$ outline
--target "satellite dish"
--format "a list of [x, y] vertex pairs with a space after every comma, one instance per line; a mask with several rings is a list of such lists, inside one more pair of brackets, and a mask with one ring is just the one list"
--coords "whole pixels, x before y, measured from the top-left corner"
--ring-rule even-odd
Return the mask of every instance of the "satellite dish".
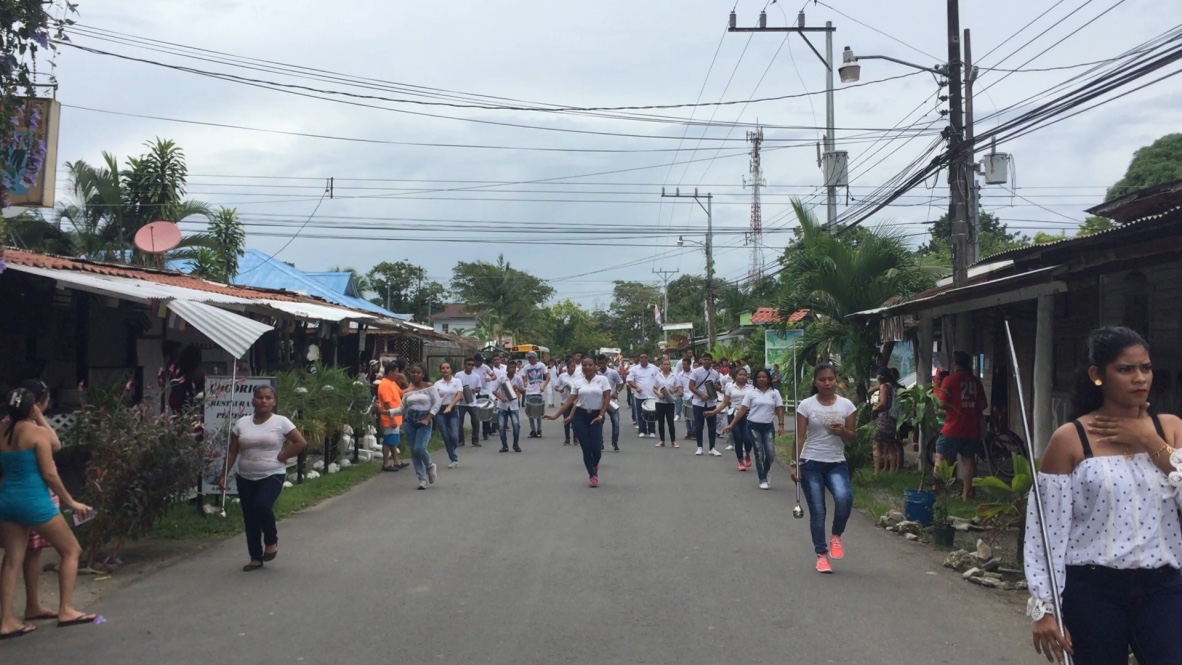
[[134, 239], [135, 246], [143, 252], [151, 254], [162, 254], [178, 246], [182, 237], [181, 231], [175, 223], [164, 221], [154, 221], [140, 228], [137, 232]]
[[319, 360], [321, 354], [319, 347], [315, 345], [310, 345], [307, 350], [306, 355], [308, 361], [313, 362]]

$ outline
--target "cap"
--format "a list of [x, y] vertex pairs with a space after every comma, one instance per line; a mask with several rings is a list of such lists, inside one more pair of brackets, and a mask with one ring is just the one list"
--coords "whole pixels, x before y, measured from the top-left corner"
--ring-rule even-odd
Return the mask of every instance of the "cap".
[[478, 353], [474, 355], [473, 360], [480, 361], [484, 362], [485, 358], [481, 353]]
[[369, 365], [371, 365], [371, 366], [380, 364], [380, 361], [376, 359], [373, 359], [369, 361]]
[[539, 355], [535, 352], [531, 351], [526, 354], [527, 359], [528, 358], [532, 358], [536, 359]]

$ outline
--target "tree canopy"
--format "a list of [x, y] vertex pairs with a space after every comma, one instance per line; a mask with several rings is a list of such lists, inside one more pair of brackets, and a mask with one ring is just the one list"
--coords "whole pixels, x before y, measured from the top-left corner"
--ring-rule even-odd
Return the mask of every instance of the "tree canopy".
[[1135, 152], [1124, 176], [1107, 191], [1106, 202], [1141, 189], [1164, 183], [1182, 179], [1182, 133], [1164, 135], [1148, 146], [1142, 147]]
[[539, 307], [554, 293], [554, 289], [538, 277], [512, 267], [501, 254], [495, 264], [486, 262], [460, 262], [454, 267], [451, 285], [453, 293], [473, 310], [486, 312], [486, 316], [496, 317], [501, 334], [527, 335], [534, 331], [539, 318]]
[[445, 304], [445, 288], [437, 282], [427, 279], [427, 274], [424, 268], [406, 261], [395, 262], [382, 262], [373, 267], [363, 278], [358, 280], [358, 288], [366, 295], [370, 295], [370, 301], [393, 312], [412, 315], [416, 321], [425, 321], [430, 313], [440, 311]]

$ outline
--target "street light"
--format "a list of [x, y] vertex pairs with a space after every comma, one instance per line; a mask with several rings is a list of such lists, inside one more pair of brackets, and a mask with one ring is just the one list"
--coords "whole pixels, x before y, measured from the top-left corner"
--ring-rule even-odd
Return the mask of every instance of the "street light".
[[677, 247], [683, 247], [687, 243], [695, 245], [704, 247], [705, 243], [698, 241], [685, 239], [680, 234], [677, 241]]
[[850, 47], [846, 46], [843, 52], [843, 61], [838, 70], [841, 83], [851, 83], [859, 81], [861, 69], [860, 60], [873, 59], [885, 60], [942, 76], [948, 76], [948, 66], [943, 64], [932, 67], [927, 67], [887, 56], [875, 55], [866, 55], [859, 57], [854, 54]]

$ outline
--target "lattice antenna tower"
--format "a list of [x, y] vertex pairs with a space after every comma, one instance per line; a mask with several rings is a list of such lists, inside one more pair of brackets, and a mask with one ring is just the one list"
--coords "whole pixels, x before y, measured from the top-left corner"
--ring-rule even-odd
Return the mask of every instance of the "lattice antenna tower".
[[764, 136], [762, 128], [757, 125], [756, 130], [747, 132], [747, 140], [752, 144], [750, 166], [750, 179], [745, 179], [744, 185], [752, 188], [752, 204], [750, 216], [751, 227], [749, 241], [752, 248], [749, 276], [750, 283], [754, 284], [762, 277], [764, 261], [764, 249], [762, 229], [761, 196], [761, 188], [767, 184], [762, 175], [760, 151]]

